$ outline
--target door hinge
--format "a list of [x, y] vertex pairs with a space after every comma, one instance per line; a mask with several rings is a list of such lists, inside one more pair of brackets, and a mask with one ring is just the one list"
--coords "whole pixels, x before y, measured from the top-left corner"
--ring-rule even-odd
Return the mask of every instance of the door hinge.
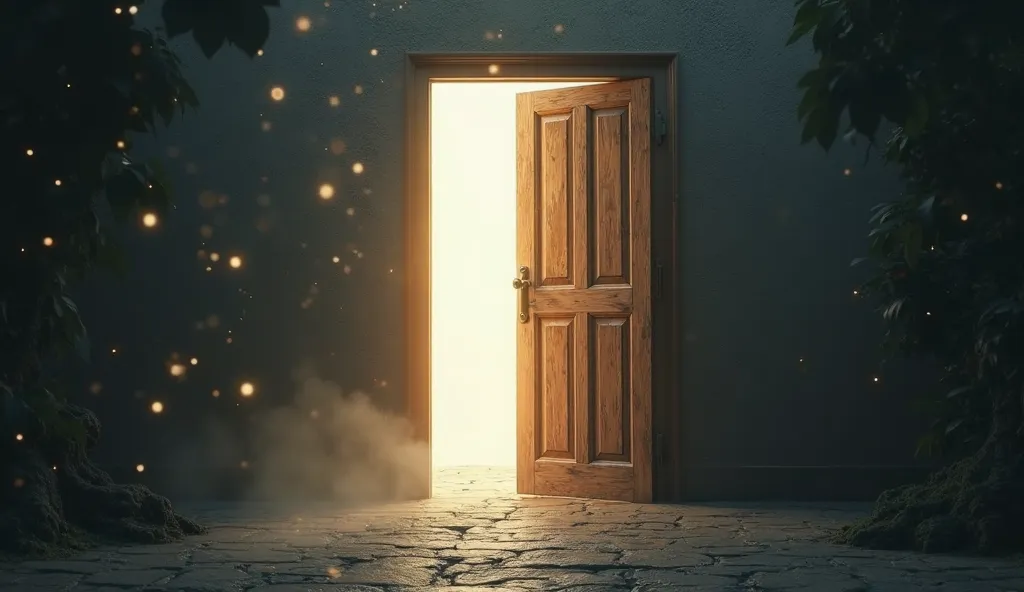
[[664, 114], [659, 110], [655, 110], [655, 128], [656, 134], [655, 136], [657, 145], [662, 145], [667, 135], [667, 123]]
[[663, 434], [659, 433], [655, 434], [654, 447], [654, 462], [655, 466], [660, 466], [664, 464], [664, 439]]
[[653, 298], [662, 298], [664, 279], [663, 266], [660, 264], [655, 264], [653, 282]]

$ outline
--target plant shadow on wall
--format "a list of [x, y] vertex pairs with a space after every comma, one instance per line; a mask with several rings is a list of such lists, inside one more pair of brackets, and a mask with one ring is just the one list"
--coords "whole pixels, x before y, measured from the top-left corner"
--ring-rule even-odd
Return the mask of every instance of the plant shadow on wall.
[[[943, 369], [941, 394], [934, 399], [935, 431], [922, 441], [922, 450], [942, 453], [947, 465], [926, 481], [882, 493], [871, 516], [838, 532], [835, 540], [860, 546], [931, 551], [970, 550], [995, 553], [1024, 547], [1024, 252], [1024, 41], [1024, 3], [968, 0], [891, 0], [883, 3], [846, 0], [799, 0], [790, 44], [809, 36], [820, 62], [799, 81], [804, 95], [798, 109], [805, 142], [814, 140], [828, 151], [844, 125], [848, 141], [866, 140], [868, 152], [877, 147], [883, 161], [900, 169], [906, 188], [898, 200], [877, 205], [870, 220], [869, 251], [860, 264], [871, 266], [874, 275], [858, 292], [877, 301], [887, 329], [885, 344], [890, 352], [929, 357]], [[881, 132], [888, 134], [884, 142], [875, 142]]]
[[141, 486], [116, 484], [89, 461], [88, 454], [99, 438], [100, 424], [90, 411], [68, 403], [56, 387], [60, 355], [72, 352], [88, 354], [88, 339], [71, 291], [84, 276], [97, 268], [119, 268], [118, 235], [136, 220], [145, 223], [167, 213], [170, 203], [169, 188], [157, 167], [136, 162], [131, 157], [131, 135], [150, 133], [199, 103], [166, 39], [189, 32], [208, 58], [228, 43], [253, 57], [270, 34], [266, 7], [279, 5], [278, 0], [165, 0], [162, 4], [163, 29], [154, 31], [138, 27], [134, 17], [148, 2], [54, 0], [46, 2], [20, 1], [0, 3], [0, 37], [5, 57], [0, 66], [0, 169], [8, 191], [0, 205], [0, 432], [0, 552], [46, 554], [77, 547], [99, 538], [160, 542], [203, 530], [199, 525], [175, 513], [166, 499]]

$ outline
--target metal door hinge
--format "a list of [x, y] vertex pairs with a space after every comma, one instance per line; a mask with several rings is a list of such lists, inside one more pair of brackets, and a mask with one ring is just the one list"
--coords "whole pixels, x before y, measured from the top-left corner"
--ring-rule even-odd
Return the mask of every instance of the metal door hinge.
[[655, 110], [655, 136], [657, 145], [662, 145], [667, 135], [667, 123], [664, 114], [659, 110]]

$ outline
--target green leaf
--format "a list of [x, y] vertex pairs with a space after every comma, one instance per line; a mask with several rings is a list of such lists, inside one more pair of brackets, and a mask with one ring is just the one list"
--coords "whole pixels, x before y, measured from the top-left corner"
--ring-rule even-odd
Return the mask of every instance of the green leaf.
[[164, 27], [169, 37], [174, 37], [185, 33], [191, 30], [195, 25], [197, 13], [201, 10], [200, 4], [195, 0], [165, 0], [161, 11], [161, 15], [164, 22]]
[[888, 321], [893, 321], [897, 319], [905, 302], [905, 300], [901, 298], [893, 301], [883, 309], [883, 318]]
[[871, 140], [873, 140], [880, 124], [882, 115], [876, 107], [874, 103], [863, 97], [857, 97], [849, 103], [849, 113], [852, 126], [857, 132]]
[[820, 109], [816, 110], [817, 116], [819, 120], [816, 139], [821, 147], [827, 152], [834, 143], [838, 133], [841, 111], [834, 103], [834, 99], [830, 97], [829, 102]]
[[801, 144], [805, 144], [811, 141], [817, 136], [820, 123], [820, 119], [816, 116], [817, 110], [814, 110], [809, 113], [803, 125], [801, 136]]
[[905, 260], [910, 268], [915, 268], [919, 260], [923, 242], [923, 231], [920, 225], [915, 223], [908, 223], [901, 228], [903, 247], [903, 255]]
[[260, 5], [249, 2], [238, 5], [235, 12], [228, 21], [231, 25], [226, 34], [228, 41], [238, 47], [251, 58], [256, 56], [258, 52], [265, 44], [270, 32], [270, 21], [266, 10]]
[[797, 0], [796, 4], [798, 8], [794, 18], [794, 22], [792, 30], [787, 40], [786, 45], [792, 45], [812, 31], [817, 27], [820, 20], [821, 11], [818, 4], [818, 0]]
[[946, 394], [946, 399], [953, 399], [970, 392], [975, 388], [968, 386], [966, 387], [961, 387], [953, 389]]
[[929, 119], [929, 105], [927, 100], [922, 94], [916, 94], [913, 98], [910, 109], [902, 126], [905, 134], [911, 138], [916, 138], [922, 133]]
[[934, 195], [925, 199], [918, 207], [918, 211], [921, 216], [925, 219], [930, 219], [933, 213], [935, 202], [935, 197]]

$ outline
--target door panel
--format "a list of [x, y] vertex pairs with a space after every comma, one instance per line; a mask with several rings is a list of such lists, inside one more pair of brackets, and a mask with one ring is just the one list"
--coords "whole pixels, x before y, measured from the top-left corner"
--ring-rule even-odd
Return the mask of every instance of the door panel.
[[614, 499], [649, 502], [652, 494], [651, 429], [651, 397], [650, 80], [643, 79], [517, 95], [517, 264], [527, 267], [528, 313], [519, 325], [517, 348], [517, 484], [519, 493]]

